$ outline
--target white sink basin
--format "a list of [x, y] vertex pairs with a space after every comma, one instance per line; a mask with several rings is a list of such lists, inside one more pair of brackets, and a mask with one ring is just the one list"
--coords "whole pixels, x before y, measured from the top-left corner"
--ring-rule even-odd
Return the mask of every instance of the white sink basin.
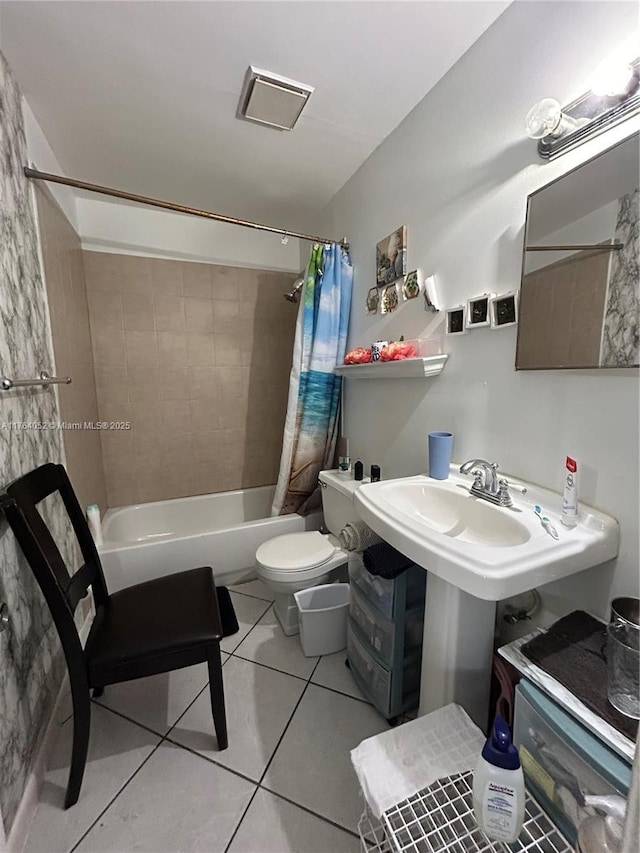
[[[489, 601], [497, 601], [597, 565], [615, 557], [618, 550], [618, 525], [616, 519], [581, 504], [578, 526], [572, 529], [565, 528], [560, 521], [561, 496], [553, 492], [528, 483], [526, 496], [512, 490], [513, 508], [502, 508], [469, 494], [472, 478], [461, 475], [453, 466], [449, 479], [440, 482], [423, 475], [362, 485], [355, 493], [356, 510], [363, 520], [388, 542], [430, 572], [471, 595]], [[543, 527], [533, 509], [537, 503], [559, 533], [556, 541]]]

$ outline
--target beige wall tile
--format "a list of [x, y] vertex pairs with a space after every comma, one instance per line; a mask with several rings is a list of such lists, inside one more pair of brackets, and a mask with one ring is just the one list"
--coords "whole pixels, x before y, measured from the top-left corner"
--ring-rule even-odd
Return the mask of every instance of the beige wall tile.
[[187, 332], [187, 362], [189, 366], [197, 367], [206, 366], [212, 367], [215, 363], [213, 335], [194, 332]]
[[110, 290], [96, 290], [94, 289], [89, 291], [88, 296], [90, 319], [97, 329], [112, 329], [123, 330], [124, 326], [122, 302], [122, 293]]
[[155, 332], [151, 331], [125, 331], [126, 357], [127, 366], [134, 367], [155, 367], [158, 363], [158, 345]]
[[186, 333], [176, 332], [157, 332], [158, 358], [158, 366], [164, 369], [187, 365], [187, 338]]
[[155, 327], [157, 331], [185, 331], [185, 309], [184, 298], [177, 296], [165, 296], [156, 294], [154, 298], [155, 308]]
[[221, 300], [237, 300], [239, 291], [237, 271], [235, 268], [226, 266], [212, 266], [211, 270], [212, 290], [212, 295], [214, 299]]
[[183, 265], [183, 271], [184, 293], [185, 297], [211, 299], [213, 295], [212, 282], [211, 265], [185, 262]]
[[95, 364], [99, 367], [126, 367], [125, 346], [125, 333], [119, 330], [94, 328], [92, 331], [93, 355]]
[[179, 261], [159, 259], [152, 259], [151, 264], [151, 269], [152, 289], [154, 294], [164, 296], [183, 296], [183, 263]]
[[132, 331], [155, 331], [154, 303], [150, 289], [148, 293], [126, 292], [122, 294], [124, 326], [125, 330]]
[[209, 299], [189, 298], [185, 298], [186, 327], [187, 331], [197, 332], [210, 334], [213, 330], [213, 302]]
[[[265, 271], [155, 259], [105, 257], [93, 252], [86, 265], [100, 281], [90, 287], [90, 309], [95, 351], [114, 361], [113, 332], [117, 333], [127, 362], [96, 362], [96, 383], [103, 419], [118, 420], [120, 413], [129, 412], [133, 428], [127, 436], [100, 434], [105, 468], [109, 467], [108, 501], [148, 501], [241, 488], [275, 481], [279, 464], [296, 315], [281, 300], [294, 277]], [[68, 268], [57, 255], [55, 262], [66, 271], [59, 274], [63, 296], [69, 286]]]

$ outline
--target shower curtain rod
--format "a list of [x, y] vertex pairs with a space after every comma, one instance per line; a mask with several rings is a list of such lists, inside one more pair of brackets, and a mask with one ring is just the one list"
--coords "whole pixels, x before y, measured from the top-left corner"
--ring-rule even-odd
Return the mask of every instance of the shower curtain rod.
[[263, 231], [269, 232], [316, 243], [329, 244], [335, 243], [348, 250], [349, 245], [345, 238], [338, 241], [331, 239], [309, 235], [220, 214], [140, 195], [129, 193], [124, 191], [92, 184], [66, 177], [44, 172], [25, 166], [24, 173], [27, 178], [56, 183], [100, 194], [118, 198], [181, 213]]

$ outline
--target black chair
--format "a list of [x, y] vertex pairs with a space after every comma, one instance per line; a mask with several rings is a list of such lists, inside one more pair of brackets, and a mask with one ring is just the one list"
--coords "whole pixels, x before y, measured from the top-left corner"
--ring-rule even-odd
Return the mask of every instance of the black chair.
[[[228, 747], [220, 649], [220, 638], [236, 632], [238, 627], [228, 591], [223, 587], [216, 590], [212, 568], [198, 568], [166, 576], [109, 594], [96, 548], [83, 513], [64, 467], [49, 462], [14, 481], [0, 497], [0, 505], [46, 599], [61, 641], [69, 674], [74, 715], [72, 756], [64, 808], [74, 805], [78, 800], [85, 767], [90, 731], [91, 695], [99, 696], [107, 685], [171, 671], [207, 661], [212, 712], [218, 747], [221, 751]], [[43, 499], [56, 492], [60, 494], [78, 541], [84, 564], [71, 574], [37, 506]], [[93, 592], [96, 613], [83, 651], [74, 619], [74, 612], [80, 600], [87, 595], [90, 586]]]

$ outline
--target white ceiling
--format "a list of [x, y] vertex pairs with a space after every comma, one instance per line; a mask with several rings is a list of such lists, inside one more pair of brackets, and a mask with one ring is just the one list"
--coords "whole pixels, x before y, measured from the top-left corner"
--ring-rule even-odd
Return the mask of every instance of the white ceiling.
[[[298, 230], [323, 208], [372, 152], [510, 3], [506, 2], [403, 2], [350, 2], [294, 0], [211, 2], [56, 2], [0, 2], [0, 47], [67, 176]], [[316, 89], [293, 132], [280, 132], [236, 119], [236, 109], [246, 70], [250, 63], [311, 85]]]

